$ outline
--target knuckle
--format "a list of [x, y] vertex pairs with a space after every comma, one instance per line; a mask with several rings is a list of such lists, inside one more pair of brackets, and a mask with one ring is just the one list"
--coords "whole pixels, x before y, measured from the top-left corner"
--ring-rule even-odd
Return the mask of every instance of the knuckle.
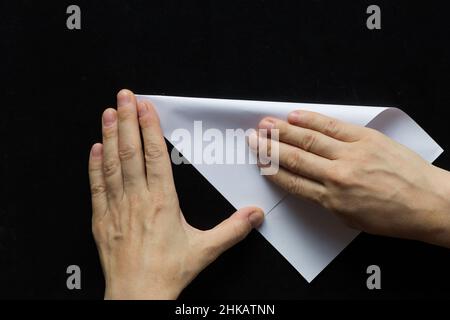
[[324, 134], [330, 136], [334, 136], [337, 134], [338, 130], [338, 124], [337, 120], [333, 119], [328, 119], [325, 125], [323, 130]]
[[91, 190], [92, 196], [97, 196], [103, 194], [106, 190], [106, 188], [104, 184], [98, 183], [95, 183], [91, 184]]
[[302, 161], [303, 161], [301, 156], [299, 152], [291, 152], [287, 155], [286, 162], [286, 166], [290, 169], [296, 171], [297, 171], [300, 166], [301, 168]]
[[111, 127], [107, 128], [103, 128], [102, 133], [103, 133], [103, 137], [107, 140], [111, 139], [117, 136], [117, 131], [115, 127]]
[[302, 146], [302, 150], [303, 149], [308, 152], [312, 150], [316, 142], [317, 137], [314, 133], [310, 132], [307, 132], [304, 136], [301, 142]]
[[109, 160], [105, 160], [103, 165], [103, 169], [105, 177], [109, 177], [115, 174], [119, 169], [119, 161], [116, 159], [107, 159]]
[[326, 206], [327, 198], [328, 198], [328, 194], [325, 188], [318, 191], [313, 194], [312, 199], [313, 200], [318, 203], [323, 205]]
[[154, 215], [160, 215], [164, 210], [164, 204], [161, 202], [155, 202], [153, 205], [153, 211]]
[[88, 171], [90, 176], [90, 178], [92, 178], [91, 176], [95, 176], [103, 174], [102, 173], [102, 165], [97, 163], [90, 162], [89, 165]]
[[301, 194], [302, 188], [302, 183], [300, 179], [296, 179], [298, 178], [295, 176], [291, 176], [288, 178], [287, 185], [287, 191], [293, 194]]
[[349, 199], [345, 196], [345, 192], [340, 191], [340, 190], [336, 188], [325, 192], [325, 193], [322, 199], [322, 200], [321, 204], [327, 209], [333, 212], [338, 214], [341, 218], [345, 216], [346, 208], [348, 208], [349, 204]]
[[137, 146], [132, 144], [124, 144], [126, 145], [121, 145], [119, 149], [119, 158], [122, 160], [128, 160], [134, 157], [137, 153]]
[[155, 193], [152, 198], [152, 210], [154, 214], [154, 215], [158, 215], [164, 211], [165, 205], [165, 198], [163, 194], [158, 192], [159, 193]]
[[164, 150], [161, 144], [160, 144], [153, 142], [146, 142], [144, 148], [144, 152], [146, 160], [156, 160], [162, 158], [164, 154]]

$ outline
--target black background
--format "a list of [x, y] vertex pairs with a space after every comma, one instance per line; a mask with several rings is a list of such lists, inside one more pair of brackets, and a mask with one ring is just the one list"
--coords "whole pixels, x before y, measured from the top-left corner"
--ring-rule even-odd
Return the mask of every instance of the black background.
[[[398, 106], [414, 118], [445, 150], [450, 148], [448, 121], [450, 54], [448, 12], [443, 1], [290, 1], [16, 1], [0, 2], [2, 96], [0, 120], [1, 127], [0, 276], [0, 297], [9, 298], [65, 299], [102, 298], [104, 283], [90, 227], [91, 214], [87, 170], [89, 147], [101, 138], [100, 117], [104, 108], [115, 105], [115, 94], [121, 88], [129, 88], [138, 93], [264, 100], [365, 105]], [[255, 231], [248, 239], [227, 252], [201, 274], [182, 294], [183, 299], [234, 298], [258, 299], [263, 298], [363, 298], [450, 297], [450, 255], [447, 249], [410, 241], [361, 235], [332, 262], [310, 285]], [[189, 166], [176, 166], [174, 170], [181, 204], [188, 221], [200, 228], [210, 228], [235, 210], [202, 176]], [[382, 272], [382, 291], [369, 291], [366, 287], [366, 267], [371, 264], [380, 265]], [[82, 290], [69, 291], [66, 287], [66, 267], [73, 263], [82, 268]], [[382, 30], [369, 31], [366, 27], [366, 7], [378, 3], [382, 12]], [[82, 30], [66, 29], [66, 7], [74, 3], [81, 7]], [[435, 163], [450, 170], [450, 158], [446, 152]]]

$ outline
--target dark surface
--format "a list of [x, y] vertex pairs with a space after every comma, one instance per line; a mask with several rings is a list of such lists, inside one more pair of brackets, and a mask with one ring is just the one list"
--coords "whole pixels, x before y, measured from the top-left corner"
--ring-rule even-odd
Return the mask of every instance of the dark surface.
[[[90, 229], [91, 214], [87, 170], [89, 146], [101, 138], [100, 117], [104, 108], [114, 105], [117, 90], [126, 86], [138, 93], [344, 104], [399, 106], [415, 119], [445, 149], [450, 149], [450, 139], [447, 115], [450, 104], [449, 85], [450, 46], [449, 41], [448, 11], [441, 2], [377, 1], [382, 10], [382, 31], [369, 31], [365, 26], [367, 1], [225, 1], [210, 3], [198, 1], [16, 1], [0, 2], [2, 98], [1, 131], [0, 274], [0, 297], [45, 298], [102, 298], [103, 279]], [[225, 254], [202, 273], [182, 294], [182, 298], [339, 298], [450, 297], [450, 252], [446, 249], [409, 241], [361, 235], [309, 285], [258, 233], [253, 232], [248, 239]], [[180, 201], [188, 221], [200, 228], [211, 227], [233, 211], [231, 205], [190, 166], [174, 167]], [[382, 290], [374, 292], [366, 289], [366, 266], [377, 263], [382, 269]], [[66, 7], [74, 2], [82, 9], [82, 31], [66, 30]], [[82, 290], [66, 290], [66, 266], [78, 264], [82, 270]], [[435, 164], [450, 170], [450, 156], [445, 152]]]

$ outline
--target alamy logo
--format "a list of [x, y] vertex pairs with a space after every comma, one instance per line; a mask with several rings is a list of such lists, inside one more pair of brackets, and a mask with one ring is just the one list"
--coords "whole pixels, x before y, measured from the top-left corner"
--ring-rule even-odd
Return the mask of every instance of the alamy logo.
[[369, 30], [380, 29], [381, 29], [381, 10], [379, 6], [375, 5], [371, 5], [367, 8], [366, 13], [371, 15], [367, 18], [366, 25]]
[[381, 270], [379, 266], [377, 265], [371, 265], [367, 267], [366, 273], [371, 275], [367, 278], [366, 284], [368, 289], [371, 290], [377, 289], [381, 289]]
[[66, 273], [70, 275], [67, 279], [66, 281], [66, 285], [69, 290], [73, 290], [75, 289], [80, 290], [81, 288], [81, 270], [79, 266], [77, 265], [71, 265], [67, 267], [66, 272]]
[[79, 6], [75, 5], [71, 5], [67, 7], [66, 12], [67, 14], [71, 14], [67, 17], [66, 24], [67, 28], [70, 30], [80, 30], [81, 28], [81, 10]]
[[[215, 128], [211, 128], [204, 130], [202, 121], [194, 121], [193, 126], [193, 130], [189, 130], [182, 128], [176, 129], [170, 134], [170, 139], [173, 143], [174, 147], [171, 153], [171, 160], [175, 165], [188, 163], [213, 165], [216, 164], [260, 164], [260, 171], [261, 175], [272, 175], [278, 173], [279, 165], [278, 130], [274, 129], [269, 132], [265, 129], [260, 129], [257, 131], [254, 129], [232, 129], [220, 130]], [[247, 143], [249, 139], [254, 139], [253, 145], [257, 145], [257, 154], [249, 148]], [[269, 140], [274, 143], [268, 143]]]

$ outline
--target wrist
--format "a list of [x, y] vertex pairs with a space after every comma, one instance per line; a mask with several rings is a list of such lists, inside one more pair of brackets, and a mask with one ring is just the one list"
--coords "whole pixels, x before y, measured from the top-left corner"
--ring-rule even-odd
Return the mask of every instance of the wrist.
[[176, 300], [180, 293], [182, 289], [171, 288], [170, 286], [142, 286], [144, 285], [132, 286], [128, 285], [124, 286], [120, 286], [106, 285], [104, 299], [107, 300]]
[[425, 202], [426, 210], [421, 214], [424, 214], [424, 230], [426, 230], [420, 240], [430, 243], [450, 248], [450, 174], [449, 172], [434, 166], [431, 166], [430, 181], [430, 191], [429, 196]]

